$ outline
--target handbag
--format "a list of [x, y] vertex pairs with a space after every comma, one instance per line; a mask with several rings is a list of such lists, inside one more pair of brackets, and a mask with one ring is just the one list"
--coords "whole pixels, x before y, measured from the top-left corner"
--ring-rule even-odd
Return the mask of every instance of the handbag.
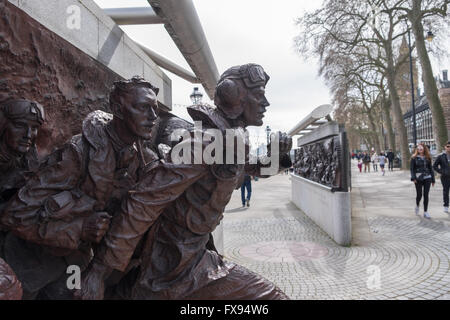
[[420, 182], [423, 182], [424, 180], [425, 174], [423, 173], [416, 173], [416, 180]]

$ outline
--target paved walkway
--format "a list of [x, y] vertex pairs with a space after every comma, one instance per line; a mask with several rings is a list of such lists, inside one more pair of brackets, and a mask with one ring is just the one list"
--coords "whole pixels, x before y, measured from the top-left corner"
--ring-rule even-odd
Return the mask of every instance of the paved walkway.
[[250, 208], [241, 208], [240, 190], [235, 191], [225, 213], [224, 224], [224, 245], [226, 258], [245, 266], [274, 282], [293, 299], [450, 299], [450, 219], [442, 210], [440, 181], [431, 192], [430, 209], [432, 221], [414, 216], [414, 188], [406, 172], [397, 171], [389, 172], [383, 178], [380, 172], [363, 174], [353, 170], [352, 210], [353, 230], [353, 243], [351, 247], [341, 247], [290, 202], [290, 181], [288, 175], [279, 175], [252, 183], [253, 193]]

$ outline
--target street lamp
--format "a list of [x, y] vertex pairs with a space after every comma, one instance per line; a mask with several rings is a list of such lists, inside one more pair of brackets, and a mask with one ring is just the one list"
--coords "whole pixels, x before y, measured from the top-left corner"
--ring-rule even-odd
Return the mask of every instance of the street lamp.
[[381, 128], [383, 137], [384, 149], [385, 150], [387, 149], [386, 138], [386, 131], [384, 127], [384, 115], [382, 115]]
[[429, 42], [432, 42], [434, 38], [434, 35], [432, 31], [430, 29], [430, 32], [429, 30], [425, 39]]
[[270, 143], [270, 136], [271, 130], [269, 126], [267, 125], [266, 129], [267, 139], [267, 145], [271, 144]]
[[202, 100], [203, 94], [200, 92], [198, 87], [194, 87], [194, 89], [190, 97], [191, 100], [194, 105], [198, 105], [200, 104]]
[[408, 26], [408, 23], [406, 21], [408, 33], [409, 60], [410, 68], [411, 95], [411, 98], [413, 123], [413, 142], [415, 147], [417, 144], [417, 129], [416, 121], [415, 100], [415, 90], [414, 86], [413, 69], [412, 52], [411, 41], [411, 37], [410, 30]]

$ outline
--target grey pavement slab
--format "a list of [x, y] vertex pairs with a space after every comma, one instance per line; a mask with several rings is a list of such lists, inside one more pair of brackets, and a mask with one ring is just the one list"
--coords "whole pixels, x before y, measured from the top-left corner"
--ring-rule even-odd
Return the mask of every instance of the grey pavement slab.
[[270, 178], [252, 182], [253, 193], [249, 208], [242, 208], [239, 189], [235, 191], [224, 213], [224, 246], [226, 259], [240, 264], [274, 282], [292, 299], [446, 299], [450, 296], [450, 218], [441, 210], [441, 186], [438, 180], [431, 194], [430, 205], [431, 221], [414, 215], [414, 187], [410, 181], [408, 173], [400, 171], [389, 172], [383, 177], [380, 172], [362, 173], [356, 172], [356, 163], [353, 168], [352, 212], [353, 242], [349, 247], [338, 246], [331, 238], [290, 202], [290, 177], [282, 174]]

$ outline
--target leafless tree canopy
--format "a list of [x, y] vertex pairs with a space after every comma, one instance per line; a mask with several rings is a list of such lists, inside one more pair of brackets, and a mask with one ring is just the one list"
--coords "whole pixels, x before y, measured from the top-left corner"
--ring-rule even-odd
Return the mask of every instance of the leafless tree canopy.
[[[381, 126], [386, 126], [391, 147], [395, 149], [395, 141], [392, 127], [395, 127], [400, 139], [399, 147], [403, 160], [407, 160], [409, 153], [405, 128], [401, 111], [396, 80], [400, 68], [409, 61], [409, 52], [400, 52], [401, 45], [411, 27], [412, 15], [417, 1], [421, 2], [419, 13], [413, 16], [426, 26], [432, 21], [434, 27], [441, 29], [433, 42], [431, 51], [437, 55], [443, 55], [445, 51], [443, 44], [448, 37], [448, 28], [449, 20], [446, 16], [448, 0], [364, 0], [360, 1], [342, 0], [325, 0], [321, 8], [305, 14], [296, 20], [300, 32], [294, 40], [296, 49], [301, 56], [306, 59], [314, 57], [319, 59], [319, 75], [323, 77], [331, 91], [334, 103], [337, 107], [335, 114], [336, 119], [346, 124], [352, 129], [372, 137], [368, 143], [379, 150], [382, 146], [380, 142]], [[394, 122], [390, 122], [392, 113]], [[411, 47], [415, 49], [415, 42]]]

